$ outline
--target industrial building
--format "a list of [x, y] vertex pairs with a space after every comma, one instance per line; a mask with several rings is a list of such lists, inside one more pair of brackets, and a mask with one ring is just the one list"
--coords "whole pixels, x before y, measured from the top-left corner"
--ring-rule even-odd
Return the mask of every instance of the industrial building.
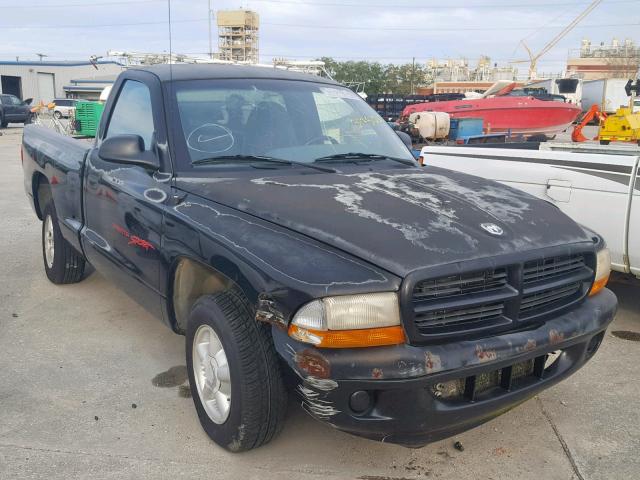
[[105, 61], [93, 63], [86, 61], [0, 61], [0, 93], [11, 94], [23, 99], [33, 98], [34, 103], [42, 101], [46, 103], [51, 101], [55, 98], [64, 98], [68, 96], [65, 87], [69, 85], [73, 79], [81, 79], [90, 80], [109, 75], [114, 77], [122, 71], [122, 65], [112, 61]]
[[75, 78], [70, 80], [69, 84], [63, 86], [64, 97], [77, 99], [90, 100], [98, 100], [105, 87], [114, 85], [117, 75], [117, 74], [86, 78]]
[[218, 52], [216, 55], [218, 59], [222, 60], [253, 63], [258, 63], [259, 55], [259, 17], [257, 13], [247, 10], [217, 11], [218, 41]]
[[593, 48], [589, 39], [583, 39], [581, 49], [571, 51], [567, 63], [566, 76], [588, 80], [606, 78], [634, 78], [640, 66], [640, 48], [630, 38], [620, 42], [614, 38], [609, 46], [603, 43]]
[[427, 60], [425, 74], [430, 84], [416, 89], [417, 95], [428, 95], [444, 93], [454, 93], [483, 92], [493, 85], [498, 80], [511, 80], [516, 81], [519, 72], [512, 66], [498, 67], [496, 63], [492, 63], [490, 57], [484, 55], [479, 58], [475, 67], [471, 67], [467, 59], [449, 59], [442, 61], [435, 59]]
[[479, 58], [475, 68], [470, 67], [468, 60], [464, 58], [458, 59], [448, 59], [442, 62], [436, 59], [432, 59], [426, 62], [426, 76], [433, 82], [489, 82], [489, 84], [499, 80], [516, 80], [518, 73], [517, 69], [512, 66], [504, 67], [498, 67], [496, 63], [492, 63], [490, 57], [484, 55]]

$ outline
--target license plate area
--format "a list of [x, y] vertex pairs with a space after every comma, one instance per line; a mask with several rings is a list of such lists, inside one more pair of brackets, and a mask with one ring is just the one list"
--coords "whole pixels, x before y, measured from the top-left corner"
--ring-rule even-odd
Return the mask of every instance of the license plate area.
[[440, 400], [458, 402], [472, 402], [484, 396], [493, 396], [503, 394], [520, 388], [542, 379], [554, 370], [563, 350], [558, 350], [534, 358], [515, 363], [511, 365], [497, 369], [479, 373], [478, 374], [437, 383], [431, 386], [431, 394]]

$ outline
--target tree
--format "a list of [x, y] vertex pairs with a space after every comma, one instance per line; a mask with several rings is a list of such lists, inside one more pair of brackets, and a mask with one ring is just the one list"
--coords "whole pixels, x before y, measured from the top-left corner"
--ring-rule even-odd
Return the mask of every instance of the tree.
[[636, 75], [640, 66], [640, 56], [630, 56], [611, 56], [606, 61], [607, 66], [612, 70], [610, 74], [610, 78], [622, 78], [635, 79]]
[[418, 64], [393, 65], [395, 64], [382, 65], [378, 62], [354, 61], [339, 62], [329, 57], [324, 57], [319, 60], [324, 61], [326, 70], [334, 80], [345, 84], [356, 83], [362, 83], [365, 91], [368, 95], [380, 93], [390, 93], [404, 95], [411, 93], [411, 88], [426, 84], [426, 75], [425, 68]]
[[386, 67], [386, 78], [385, 91], [402, 95], [412, 94], [416, 87], [426, 84], [427, 77], [425, 67], [418, 64], [411, 64], [395, 65], [391, 64]]

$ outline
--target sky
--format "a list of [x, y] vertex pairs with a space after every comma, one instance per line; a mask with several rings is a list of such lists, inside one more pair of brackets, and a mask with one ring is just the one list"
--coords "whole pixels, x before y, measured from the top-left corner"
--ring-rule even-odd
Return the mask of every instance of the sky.
[[[592, 2], [581, 0], [468, 0], [400, 0], [396, 1], [370, 0], [211, 0], [213, 11], [243, 7], [258, 12], [260, 16], [260, 54], [262, 62], [270, 63], [274, 56], [301, 60], [329, 56], [342, 60], [364, 60], [394, 63], [424, 62], [430, 59], [467, 58], [472, 67], [481, 55], [487, 55], [501, 66], [508, 66], [510, 61], [527, 59], [526, 51], [519, 44], [523, 39], [535, 53], [542, 48]], [[47, 60], [70, 60], [87, 59], [92, 55], [106, 55], [107, 50], [158, 52], [169, 51], [170, 29], [172, 52], [205, 55], [209, 52], [208, 19], [208, 0], [0, 0], [0, 60], [37, 59], [36, 52], [48, 55]], [[629, 38], [640, 44], [640, 0], [605, 0], [539, 61], [538, 72], [562, 72], [570, 49], [578, 49], [582, 38], [589, 37], [594, 45]], [[519, 71], [526, 72], [527, 64], [518, 64]], [[171, 12], [171, 29], [167, 21]]]

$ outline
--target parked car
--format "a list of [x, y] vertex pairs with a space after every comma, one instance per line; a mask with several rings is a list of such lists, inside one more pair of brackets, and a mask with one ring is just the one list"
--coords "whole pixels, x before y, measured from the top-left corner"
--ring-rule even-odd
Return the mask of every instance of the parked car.
[[65, 117], [63, 118], [68, 118], [73, 115], [75, 111], [77, 100], [73, 99], [56, 99], [52, 102], [55, 104], [53, 111], [54, 116], [59, 119]]
[[522, 190], [552, 203], [578, 223], [602, 234], [610, 250], [613, 270], [640, 276], [640, 176], [638, 170], [640, 158], [640, 149], [625, 145], [618, 148], [612, 146], [542, 143], [539, 150], [517, 150], [506, 148], [468, 148], [429, 146], [422, 149], [421, 154], [426, 164], [484, 177]]
[[31, 123], [32, 118], [31, 107], [30, 108], [31, 99], [24, 101], [13, 95], [7, 94], [0, 94], [0, 128], [6, 128], [9, 123], [22, 123], [26, 124]]
[[53, 284], [80, 282], [88, 262], [177, 332], [186, 336], [186, 362], [194, 405], [204, 430], [218, 444], [231, 451], [249, 450], [267, 442], [282, 428], [289, 384], [310, 415], [339, 429], [379, 441], [419, 446], [486, 422], [575, 372], [595, 354], [615, 313], [618, 300], [605, 286], [609, 273], [609, 255], [602, 238], [573, 221], [554, 206], [518, 190], [480, 178], [433, 167], [420, 167], [403, 141], [356, 93], [330, 80], [284, 70], [232, 65], [160, 65], [127, 69], [115, 80], [93, 146], [35, 125], [25, 128], [22, 147], [25, 189], [41, 222], [44, 271]]

